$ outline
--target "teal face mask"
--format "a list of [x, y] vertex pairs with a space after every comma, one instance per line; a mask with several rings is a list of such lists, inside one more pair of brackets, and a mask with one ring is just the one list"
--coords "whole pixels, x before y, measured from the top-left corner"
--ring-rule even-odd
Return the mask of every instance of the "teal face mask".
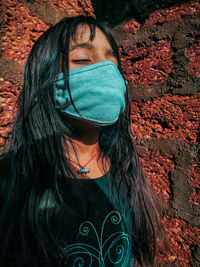
[[[125, 97], [126, 87], [125, 82], [120, 72], [116, 66], [112, 61], [105, 61], [70, 70], [69, 71], [69, 84], [72, 98], [76, 107], [82, 116], [78, 114], [71, 103], [69, 93], [66, 87], [64, 89], [64, 73], [59, 73], [56, 78], [54, 88], [54, 95], [56, 102], [56, 107], [62, 112], [76, 118], [82, 118], [96, 123], [101, 126], [104, 126], [113, 124], [118, 120], [120, 112], [125, 110]], [[65, 108], [61, 108], [64, 104]]]

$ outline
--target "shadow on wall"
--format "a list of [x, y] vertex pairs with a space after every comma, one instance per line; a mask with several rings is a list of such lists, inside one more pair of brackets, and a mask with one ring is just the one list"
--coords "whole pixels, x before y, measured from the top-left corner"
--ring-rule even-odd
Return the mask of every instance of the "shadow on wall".
[[113, 27], [131, 18], [133, 18], [137, 21], [141, 23], [142, 23], [148, 18], [150, 14], [156, 10], [170, 7], [179, 4], [183, 3], [190, 2], [189, 0], [125, 0], [91, 0], [95, 12], [94, 12], [98, 18], [101, 18], [106, 21]]

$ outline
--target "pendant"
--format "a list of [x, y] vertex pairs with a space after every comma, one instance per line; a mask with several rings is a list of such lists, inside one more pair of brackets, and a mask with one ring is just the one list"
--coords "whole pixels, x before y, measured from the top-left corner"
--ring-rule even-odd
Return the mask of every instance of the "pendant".
[[79, 170], [76, 172], [80, 174], [82, 173], [85, 173], [90, 172], [90, 169], [88, 168], [81, 167], [83, 168]]

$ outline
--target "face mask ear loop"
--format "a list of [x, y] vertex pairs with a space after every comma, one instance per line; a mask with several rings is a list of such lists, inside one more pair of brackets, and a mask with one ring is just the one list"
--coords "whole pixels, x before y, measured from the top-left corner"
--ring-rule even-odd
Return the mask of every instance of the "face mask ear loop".
[[125, 100], [126, 104], [124, 114], [125, 112], [125, 117], [128, 121], [129, 119], [129, 115], [131, 112], [131, 105], [130, 107], [131, 99], [130, 94], [128, 88], [128, 81], [125, 79], [124, 78], [122, 74], [121, 72], [121, 74], [124, 80], [126, 88], [125, 96]]

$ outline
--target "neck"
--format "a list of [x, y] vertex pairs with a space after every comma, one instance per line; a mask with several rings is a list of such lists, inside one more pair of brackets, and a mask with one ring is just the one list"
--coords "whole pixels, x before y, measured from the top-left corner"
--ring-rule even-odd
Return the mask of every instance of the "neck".
[[[93, 154], [99, 150], [99, 142], [98, 144], [99, 138], [99, 128], [92, 125], [88, 123], [70, 118], [68, 121], [70, 121], [70, 125], [72, 126], [72, 134], [71, 139], [73, 143], [78, 154], [92, 155]], [[66, 137], [66, 140], [69, 146], [69, 152], [73, 152], [73, 148], [70, 142], [68, 137]]]
[[[99, 146], [99, 128], [92, 125], [86, 122], [75, 120], [70, 118], [70, 127], [72, 130], [72, 134], [70, 137], [66, 136], [66, 142], [68, 146], [69, 154], [65, 155], [69, 158], [72, 171], [75, 173], [76, 177], [83, 177], [83, 174], [78, 174], [77, 172], [80, 168], [73, 163], [73, 161], [80, 164], [84, 166], [86, 164], [90, 171], [88, 175], [87, 172], [84, 176], [90, 178], [94, 178], [99, 177], [103, 174], [108, 171], [110, 167], [110, 163], [109, 159], [103, 159], [103, 154]], [[70, 141], [70, 138], [75, 148], [76, 154], [73, 147]], [[87, 164], [85, 163], [90, 162]]]

